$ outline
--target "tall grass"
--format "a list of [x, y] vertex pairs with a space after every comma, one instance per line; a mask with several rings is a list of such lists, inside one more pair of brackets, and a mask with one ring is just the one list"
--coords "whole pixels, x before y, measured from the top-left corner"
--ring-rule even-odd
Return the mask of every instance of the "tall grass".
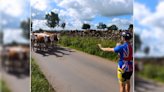
[[4, 92], [11, 92], [11, 91], [6, 84], [4, 80], [0, 79], [1, 85], [1, 91]]
[[155, 80], [155, 81], [159, 81], [164, 83], [164, 67], [162, 66], [149, 64], [145, 64], [147, 65], [144, 65], [144, 69], [142, 71], [141, 70], [139, 74], [144, 77]]
[[65, 46], [73, 48], [79, 50], [86, 52], [90, 54], [96, 55], [102, 57], [118, 62], [118, 55], [117, 53], [109, 52], [101, 51], [103, 50], [99, 49], [98, 45], [99, 43], [104, 47], [115, 47], [116, 45], [116, 41], [106, 40], [103, 41], [99, 39], [93, 38], [88, 38], [74, 37], [62, 36], [62, 40], [59, 41], [59, 44]]
[[55, 92], [51, 86], [50, 85], [48, 81], [42, 72], [41, 72], [39, 67], [35, 62], [33, 58], [31, 58], [31, 92]]

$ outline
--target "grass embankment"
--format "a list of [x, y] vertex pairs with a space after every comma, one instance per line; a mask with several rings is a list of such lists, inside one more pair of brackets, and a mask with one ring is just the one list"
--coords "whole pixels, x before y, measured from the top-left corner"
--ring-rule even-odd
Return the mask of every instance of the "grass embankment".
[[31, 58], [31, 92], [55, 92], [51, 86], [50, 85], [48, 81], [42, 72], [41, 72], [39, 67], [35, 62], [33, 58]]
[[1, 85], [1, 91], [4, 92], [11, 92], [11, 91], [6, 84], [4, 80], [0, 79]]
[[65, 46], [75, 49], [86, 52], [87, 53], [95, 55], [106, 58], [110, 60], [112, 60], [118, 62], [118, 55], [117, 53], [109, 52], [101, 51], [103, 50], [99, 49], [98, 44], [99, 43], [104, 47], [115, 47], [117, 42], [109, 40], [107, 40], [101, 41], [100, 39], [92, 38], [88, 38], [74, 37], [62, 36], [62, 40], [59, 41], [59, 44]]
[[155, 81], [162, 82], [164, 83], [164, 67], [162, 66], [149, 64], [145, 64], [147, 65], [144, 65], [144, 69], [139, 73], [140, 76], [151, 79]]

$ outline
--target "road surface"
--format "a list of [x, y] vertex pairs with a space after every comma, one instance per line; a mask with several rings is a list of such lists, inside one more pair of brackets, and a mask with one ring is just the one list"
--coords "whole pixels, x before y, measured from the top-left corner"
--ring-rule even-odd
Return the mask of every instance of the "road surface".
[[[53, 50], [45, 51], [40, 51], [34, 52], [36, 51], [31, 52], [32, 57], [33, 57], [41, 69], [41, 70], [45, 75], [49, 82], [52, 86], [57, 92], [119, 92], [119, 84], [117, 78], [117, 71], [116, 73], [117, 67], [117, 63], [103, 58], [85, 53], [81, 51], [76, 50], [61, 46], [58, 46], [58, 48]], [[133, 88], [132, 83], [133, 85], [133, 79], [131, 79], [131, 91], [129, 92], [133, 92]]]
[[2, 78], [5, 82], [7, 86], [8, 86], [11, 91], [12, 92], [31, 92], [30, 89], [30, 78], [29, 73], [25, 72], [20, 74], [21, 73], [11, 72], [10, 73], [5, 71], [2, 69], [1, 70], [1, 74]]
[[162, 83], [155, 82], [151, 80], [139, 77], [138, 79], [139, 79], [136, 83], [134, 89], [135, 87], [135, 92], [164, 92], [164, 84]]

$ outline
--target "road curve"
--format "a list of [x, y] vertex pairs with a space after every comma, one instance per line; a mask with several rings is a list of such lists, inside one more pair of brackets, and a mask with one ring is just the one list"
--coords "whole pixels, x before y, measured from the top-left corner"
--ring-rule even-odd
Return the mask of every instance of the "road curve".
[[[41, 70], [45, 75], [49, 82], [50, 83], [51, 83], [53, 88], [58, 92], [119, 92], [119, 84], [117, 78], [117, 71], [116, 73], [117, 67], [117, 63], [103, 58], [85, 53], [81, 51], [76, 50], [61, 46], [58, 46], [56, 49], [48, 51], [41, 51], [31, 52], [32, 57], [33, 57], [41, 69]], [[129, 92], [133, 92], [133, 79], [131, 79], [131, 91]]]

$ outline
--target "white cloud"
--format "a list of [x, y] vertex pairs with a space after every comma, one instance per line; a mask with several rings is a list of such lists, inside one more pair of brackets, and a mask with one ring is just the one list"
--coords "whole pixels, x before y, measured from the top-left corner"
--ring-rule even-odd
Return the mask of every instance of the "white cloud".
[[57, 13], [59, 12], [59, 9], [56, 9], [56, 8], [52, 10], [52, 12]]
[[57, 3], [58, 3], [62, 1], [63, 0], [53, 0]]
[[36, 14], [34, 13], [32, 13], [32, 16], [36, 16]]
[[2, 20], [2, 25], [6, 25], [7, 24], [7, 20]]
[[134, 33], [139, 34], [143, 31], [138, 27], [134, 27], [134, 31], [135, 29]]
[[[66, 24], [65, 30], [70, 30], [81, 29], [83, 23], [80, 21], [74, 18], [70, 18], [72, 19], [65, 19], [65, 21], [64, 21]], [[46, 23], [46, 20], [33, 20], [33, 30], [38, 30], [40, 28], [47, 30], [52, 30], [52, 29], [48, 27], [45, 23]], [[59, 26], [60, 27], [55, 27], [55, 30], [59, 30], [63, 29]]]
[[[150, 10], [146, 8], [144, 9], [142, 9], [142, 11], [149, 12], [149, 13], [143, 16], [142, 17], [141, 19], [136, 17], [137, 14], [138, 15], [142, 15], [142, 12], [139, 12], [133, 11], [136, 12], [136, 15], [134, 15], [135, 17], [134, 17], [138, 23], [138, 24], [149, 28], [149, 30], [143, 30], [143, 32], [147, 32], [146, 34], [144, 33], [144, 35], [148, 35], [149, 33], [149, 36], [154, 37], [159, 39], [161, 39], [159, 38], [164, 39], [164, 36], [162, 36], [164, 33], [163, 29], [164, 31], [163, 21], [164, 23], [164, 12], [162, 12], [164, 8], [164, 1], [161, 1], [156, 7], [156, 11], [154, 12], [150, 12]], [[146, 7], [147, 6], [137, 3], [138, 6], [142, 6]]]
[[16, 17], [20, 16], [24, 13], [25, 13], [29, 12], [27, 11], [28, 10], [24, 11], [25, 9], [28, 5], [26, 4], [30, 4], [29, 1], [30, 0], [2, 0], [4, 1], [0, 1], [2, 2], [0, 10], [1, 10], [1, 12], [11, 16]]
[[85, 5], [90, 8], [97, 14], [101, 15], [102, 16], [109, 17], [113, 16], [128, 15], [130, 14], [131, 15], [133, 11], [133, 0], [82, 0], [84, 1], [78, 0], [79, 1], [80, 1]]
[[[135, 29], [133, 30], [138, 33], [139, 33], [144, 46], [149, 46], [151, 49], [149, 57], [150, 56], [164, 56], [164, 50], [160, 48], [164, 46], [164, 41], [163, 43], [164, 35], [163, 37], [164, 31], [163, 32], [164, 28], [163, 24], [164, 22], [164, 20], [163, 22], [164, 18], [164, 13], [162, 12], [164, 8], [164, 1], [160, 1], [156, 7], [156, 8], [155, 12], [151, 12], [149, 8], [142, 4], [138, 3], [134, 3], [134, 18], [137, 24], [143, 27]], [[139, 7], [141, 8], [138, 8]]]
[[135, 1], [134, 6], [134, 19], [141, 20], [147, 16], [149, 16], [151, 13], [149, 8], [147, 8], [144, 4], [136, 3]]
[[105, 0], [93, 0], [95, 1], [91, 0], [64, 0], [62, 1], [57, 5], [64, 8], [66, 8], [69, 13], [69, 15], [76, 18], [80, 20], [86, 21], [90, 21], [95, 18], [96, 14], [97, 15], [108, 17], [124, 15], [127, 15], [132, 14], [133, 8], [133, 1], [131, 0], [109, 0], [111, 1]]
[[38, 10], [43, 11], [49, 8], [50, 7], [48, 7], [50, 2], [48, 1], [50, 0], [31, 0], [31, 7], [33, 7], [33, 8]]
[[66, 8], [69, 13], [68, 12], [69, 16], [74, 17], [76, 18], [84, 21], [85, 20], [92, 20], [95, 16], [90, 8], [86, 7], [76, 0], [64, 0], [58, 4], [58, 6]]
[[164, 1], [162, 2], [160, 2], [156, 8], [156, 12], [153, 13], [148, 16], [146, 16], [143, 20], [142, 19], [140, 23], [145, 26], [147, 26], [153, 29], [154, 29], [158, 30], [156, 29], [163, 31], [164, 29], [164, 15], [163, 17], [164, 13], [163, 11], [164, 7]]
[[46, 20], [33, 20], [33, 30], [38, 30], [40, 28], [44, 29], [48, 29], [48, 28], [45, 23], [46, 23]]
[[15, 41], [21, 43], [29, 43], [29, 40], [26, 40], [26, 39], [22, 37], [22, 32], [24, 32], [20, 29], [4, 29], [3, 31], [4, 33], [4, 37], [3, 38], [4, 44], [11, 43], [13, 41]]
[[129, 19], [122, 18], [124, 19], [115, 18], [110, 21], [110, 20], [107, 22], [111, 22], [107, 25], [110, 26], [114, 24], [119, 28], [117, 29], [128, 29], [130, 24], [133, 24], [133, 16]]

